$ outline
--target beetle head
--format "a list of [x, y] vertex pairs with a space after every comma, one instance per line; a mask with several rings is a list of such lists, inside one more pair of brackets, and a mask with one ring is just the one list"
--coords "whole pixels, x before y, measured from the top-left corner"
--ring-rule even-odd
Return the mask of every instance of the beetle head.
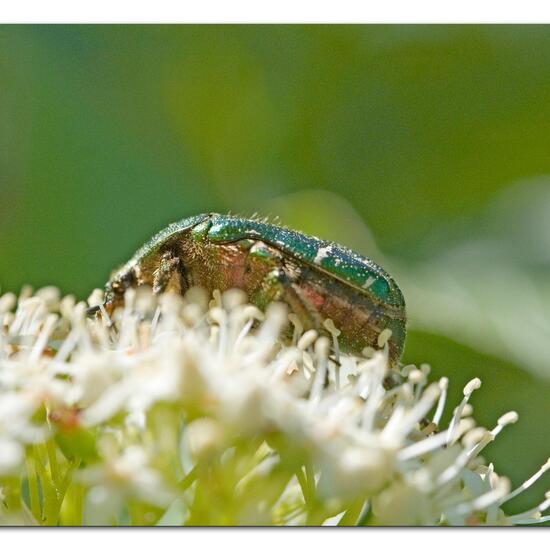
[[[123, 302], [125, 293], [127, 289], [135, 285], [136, 279], [134, 268], [125, 266], [114, 273], [105, 286], [104, 300], [103, 305], [110, 315], [115, 308], [115, 307]], [[94, 306], [87, 309], [88, 316], [96, 313], [100, 310], [100, 306]]]
[[133, 267], [126, 267], [125, 267], [113, 274], [113, 275], [106, 285], [104, 302], [106, 307], [112, 309], [121, 302], [123, 301], [124, 295], [127, 289], [135, 285], [136, 279]]

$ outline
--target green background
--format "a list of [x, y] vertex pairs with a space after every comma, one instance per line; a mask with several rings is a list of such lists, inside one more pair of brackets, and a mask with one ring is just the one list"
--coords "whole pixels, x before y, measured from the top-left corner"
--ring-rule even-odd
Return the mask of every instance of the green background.
[[[451, 407], [460, 400], [463, 383], [478, 375], [485, 385], [473, 397], [477, 420], [491, 429], [504, 411], [516, 409], [521, 421], [506, 430], [486, 452], [498, 471], [519, 484], [550, 456], [550, 315], [550, 191], [550, 27], [530, 26], [2, 26], [0, 30], [0, 280], [3, 290], [16, 290], [25, 282], [37, 287], [52, 284], [83, 299], [147, 238], [170, 221], [205, 211], [277, 215], [290, 226], [344, 243], [382, 262], [403, 285], [411, 319], [404, 361], [431, 363], [435, 376], [449, 376]], [[511, 511], [536, 503], [550, 484], [548, 477], [532, 491], [508, 505]]]

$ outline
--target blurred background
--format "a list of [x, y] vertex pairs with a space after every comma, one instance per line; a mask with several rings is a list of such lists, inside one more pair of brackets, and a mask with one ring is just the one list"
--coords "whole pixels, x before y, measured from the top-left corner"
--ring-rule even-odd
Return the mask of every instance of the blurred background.
[[[484, 382], [473, 398], [477, 420], [491, 429], [504, 411], [517, 410], [521, 419], [487, 448], [486, 455], [516, 486], [532, 474], [550, 455], [550, 156], [550, 26], [2, 26], [0, 30], [0, 282], [3, 291], [19, 289], [23, 284], [54, 285], [83, 299], [152, 234], [170, 222], [205, 210], [277, 216], [288, 226], [343, 243], [378, 261], [395, 276], [406, 296], [411, 326], [403, 361], [432, 364], [433, 377], [449, 376], [451, 406], [461, 398], [463, 384], [476, 375]], [[538, 502], [550, 484], [550, 475], [533, 490], [510, 503], [509, 512]]]

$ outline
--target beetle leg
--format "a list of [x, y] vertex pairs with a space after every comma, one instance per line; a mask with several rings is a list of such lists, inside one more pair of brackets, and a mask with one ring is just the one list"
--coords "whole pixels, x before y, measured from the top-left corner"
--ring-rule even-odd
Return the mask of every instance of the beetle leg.
[[283, 301], [289, 305], [292, 312], [298, 316], [303, 325], [305, 330], [312, 328], [317, 328], [318, 324], [307, 305], [296, 291], [294, 287], [293, 277], [282, 268], [276, 268], [269, 272], [264, 279], [262, 286], [261, 294], [259, 301], [261, 305], [265, 305], [273, 301]]
[[161, 257], [160, 263], [153, 275], [153, 291], [155, 294], [159, 294], [165, 291], [172, 280], [173, 276], [177, 273], [180, 260], [172, 251], [166, 251]]

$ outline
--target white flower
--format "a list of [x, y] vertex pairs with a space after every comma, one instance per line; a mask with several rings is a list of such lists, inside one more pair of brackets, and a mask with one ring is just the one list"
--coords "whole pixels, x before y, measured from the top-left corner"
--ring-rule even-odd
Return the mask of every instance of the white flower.
[[160, 507], [166, 507], [171, 503], [174, 497], [173, 493], [166, 488], [161, 476], [157, 471], [149, 467], [149, 458], [141, 447], [131, 446], [117, 454], [112, 451], [106, 453], [100, 465], [87, 468], [81, 471], [75, 479], [91, 487], [87, 500], [87, 504], [90, 524], [103, 525], [112, 523], [118, 519], [121, 509], [127, 500], [134, 498], [139, 502], [145, 502]]
[[[18, 299], [10, 294], [0, 298], [3, 329], [0, 333], [0, 485], [22, 467], [28, 450], [36, 457], [35, 472], [28, 472], [30, 490], [34, 474], [40, 478], [46, 495], [63, 495], [73, 487], [83, 486], [85, 524], [117, 524], [132, 504], [143, 503], [156, 509], [141, 521], [155, 523], [161, 511], [173, 508], [175, 497], [186, 521], [218, 523], [336, 523], [346, 516], [347, 507], [365, 503], [356, 521], [385, 525], [498, 524], [542, 522], [550, 499], [521, 515], [506, 517], [500, 505], [530, 487], [550, 466], [546, 465], [519, 488], [510, 492], [509, 482], [479, 461], [480, 452], [518, 417], [514, 412], [503, 415], [491, 431], [476, 426], [471, 414], [470, 395], [481, 387], [478, 378], [469, 383], [448, 427], [441, 425], [449, 381], [445, 378], [429, 384], [429, 366], [403, 366], [399, 372], [388, 370], [386, 351], [366, 350], [364, 357], [343, 353], [338, 346], [339, 331], [331, 321], [325, 323], [326, 335], [310, 330], [304, 333], [300, 321], [281, 304], [272, 304], [265, 313], [250, 305], [240, 292], [214, 293], [212, 300], [197, 288], [180, 297], [167, 294], [157, 299], [146, 290], [128, 291], [124, 305], [109, 318], [104, 308], [100, 319], [86, 319], [83, 305], [59, 296], [52, 288]], [[291, 343], [280, 338], [289, 320], [294, 332]], [[47, 521], [35, 500], [32, 512], [36, 521]], [[62, 519], [71, 513], [55, 501]], [[26, 503], [18, 517], [25, 522], [28, 514]], [[92, 301], [101, 304], [101, 292], [94, 292]]]
[[4, 394], [0, 393], [0, 475], [10, 473], [21, 464], [24, 456], [25, 444], [41, 442], [45, 435], [44, 430], [33, 422], [32, 417], [37, 409], [37, 404], [24, 392], [9, 391]]

